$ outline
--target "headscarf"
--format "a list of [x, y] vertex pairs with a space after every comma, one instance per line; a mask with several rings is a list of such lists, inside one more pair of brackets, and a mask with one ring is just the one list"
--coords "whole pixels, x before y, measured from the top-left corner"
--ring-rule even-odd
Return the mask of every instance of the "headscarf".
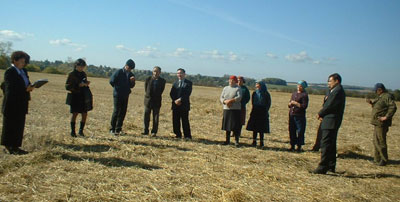
[[298, 84], [300, 85], [304, 88], [302, 89], [306, 89], [308, 86], [307, 82], [303, 80], [302, 80], [297, 83]]
[[237, 84], [238, 80], [237, 77], [233, 75], [228, 78], [231, 79], [235, 81]]
[[263, 95], [266, 94], [267, 90], [267, 87], [265, 83], [266, 82], [260, 81], [255, 82], [260, 85], [260, 89], [256, 89], [255, 94], [256, 92], [257, 98], [258, 99], [254, 100], [254, 104], [257, 105], [261, 105], [261, 106], [266, 104], [266, 100], [265, 100]]

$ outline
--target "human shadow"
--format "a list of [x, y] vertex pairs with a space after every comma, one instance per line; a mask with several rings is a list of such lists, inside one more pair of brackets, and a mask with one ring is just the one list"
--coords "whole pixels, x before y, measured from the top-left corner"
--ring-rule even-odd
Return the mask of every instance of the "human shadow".
[[365, 179], [371, 179], [388, 178], [395, 178], [400, 179], [400, 176], [398, 175], [382, 173], [367, 173], [365, 174], [348, 174], [340, 175], [340, 177], [350, 178]]
[[65, 160], [78, 162], [83, 161], [89, 161], [107, 166], [108, 167], [137, 167], [143, 169], [149, 170], [162, 169], [162, 167], [147, 164], [140, 162], [129, 161], [119, 158], [111, 157], [113, 158], [96, 158], [84, 156], [75, 156], [68, 154], [61, 154], [61, 158]]
[[373, 161], [373, 157], [372, 157], [365, 155], [357, 153], [353, 151], [344, 151], [346, 152], [338, 153], [337, 159], [338, 158], [347, 159], [345, 158], [354, 159], [361, 159], [366, 160]]
[[114, 149], [118, 149], [114, 147], [112, 147], [109, 145], [104, 144], [86, 145], [76, 145], [72, 144], [58, 143], [57, 142], [53, 144], [56, 146], [59, 146], [64, 148], [67, 149], [76, 151], [93, 152], [106, 152], [113, 148]]
[[122, 140], [121, 142], [125, 144], [132, 144], [136, 145], [149, 146], [161, 149], [172, 148], [182, 151], [191, 151], [193, 150], [183, 147], [176, 146], [172, 145], [158, 144], [152, 142], [150, 143], [141, 141], [133, 140]]

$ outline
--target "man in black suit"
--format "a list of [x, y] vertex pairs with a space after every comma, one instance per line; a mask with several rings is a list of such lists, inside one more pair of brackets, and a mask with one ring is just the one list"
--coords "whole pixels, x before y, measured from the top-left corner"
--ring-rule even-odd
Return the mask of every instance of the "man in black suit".
[[111, 124], [110, 133], [114, 135], [123, 135], [122, 128], [123, 123], [127, 110], [128, 103], [129, 97], [130, 92], [131, 94], [131, 88], [135, 87], [135, 79], [134, 75], [131, 71], [135, 68], [135, 64], [133, 60], [129, 59], [126, 63], [124, 67], [120, 69], [113, 73], [110, 79], [110, 85], [114, 88], [113, 92], [114, 102], [114, 108], [111, 120]]
[[324, 102], [323, 107], [318, 114], [318, 119], [322, 120], [321, 125], [322, 134], [321, 145], [321, 160], [317, 168], [312, 173], [319, 174], [326, 174], [328, 171], [335, 172], [336, 162], [336, 144], [338, 131], [342, 121], [344, 112], [345, 104], [345, 93], [343, 88], [341, 84], [341, 76], [335, 72], [334, 74], [330, 75], [328, 79], [328, 85], [330, 90], [328, 95]]
[[185, 78], [185, 70], [181, 68], [177, 69], [177, 74], [178, 80], [173, 85], [170, 92], [170, 96], [172, 100], [173, 120], [173, 130], [177, 138], [181, 138], [182, 134], [180, 128], [181, 119], [182, 120], [182, 124], [184, 136], [185, 139], [192, 139], [189, 121], [190, 100], [190, 96], [192, 91], [192, 82], [186, 79]]
[[143, 135], [148, 135], [149, 131], [150, 114], [152, 110], [153, 112], [153, 124], [151, 132], [151, 136], [155, 137], [158, 131], [159, 118], [159, 114], [161, 105], [162, 98], [162, 94], [164, 90], [166, 81], [162, 78], [160, 76], [161, 72], [161, 68], [159, 66], [155, 66], [153, 69], [153, 75], [147, 78], [145, 82], [145, 91], [144, 104], [145, 108], [144, 113], [144, 130]]
[[2, 108], [3, 118], [3, 125], [1, 139], [1, 145], [4, 145], [9, 153], [19, 155], [26, 154], [29, 153], [19, 148], [22, 145], [23, 135], [25, 125], [26, 115], [28, 112], [28, 103], [30, 99], [30, 92], [35, 88], [30, 85], [29, 77], [27, 71], [24, 67], [29, 63], [30, 56], [26, 53], [22, 51], [15, 51], [11, 56], [12, 66], [7, 69], [4, 74], [4, 83], [2, 83], [1, 87], [4, 93]]

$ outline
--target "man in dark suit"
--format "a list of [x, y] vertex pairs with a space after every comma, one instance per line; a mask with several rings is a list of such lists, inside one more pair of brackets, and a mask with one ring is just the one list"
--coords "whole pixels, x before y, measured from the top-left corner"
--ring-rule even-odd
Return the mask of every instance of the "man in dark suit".
[[162, 78], [160, 76], [161, 72], [161, 68], [159, 66], [155, 66], [153, 69], [153, 75], [147, 78], [145, 82], [145, 88], [144, 107], [145, 105], [144, 114], [144, 130], [143, 135], [148, 135], [149, 131], [150, 114], [152, 110], [153, 112], [153, 124], [151, 132], [151, 136], [155, 137], [158, 131], [159, 118], [159, 114], [161, 105], [162, 98], [162, 94], [164, 90], [166, 81]]
[[7, 69], [4, 74], [4, 83], [2, 83], [1, 87], [4, 93], [3, 106], [2, 104], [3, 121], [3, 125], [1, 139], [1, 145], [4, 145], [9, 153], [19, 155], [26, 154], [29, 153], [19, 148], [22, 145], [23, 135], [25, 125], [26, 115], [28, 112], [28, 103], [30, 99], [30, 93], [34, 88], [30, 83], [27, 71], [24, 67], [29, 63], [30, 56], [26, 53], [22, 51], [15, 51], [11, 56], [12, 66]]
[[336, 144], [338, 131], [342, 121], [344, 112], [345, 104], [345, 93], [343, 88], [341, 84], [341, 76], [335, 72], [334, 74], [330, 75], [328, 79], [328, 85], [330, 90], [324, 103], [323, 108], [319, 111], [318, 115], [318, 119], [322, 120], [321, 125], [322, 134], [321, 145], [321, 160], [317, 168], [312, 173], [319, 174], [326, 174], [328, 171], [335, 172], [336, 162]]
[[182, 134], [180, 128], [181, 119], [182, 120], [182, 124], [184, 136], [185, 139], [192, 139], [189, 121], [190, 100], [190, 96], [192, 91], [192, 82], [186, 79], [185, 78], [185, 70], [181, 68], [177, 69], [177, 74], [178, 80], [173, 85], [170, 92], [170, 96], [172, 100], [173, 120], [173, 130], [177, 138], [181, 138]]
[[131, 88], [135, 87], [135, 79], [134, 75], [131, 71], [135, 68], [135, 64], [133, 60], [129, 59], [126, 63], [124, 67], [120, 69], [113, 73], [110, 79], [110, 85], [114, 88], [113, 92], [114, 102], [114, 108], [111, 120], [111, 124], [110, 133], [114, 135], [123, 135], [122, 128], [123, 122], [127, 111], [127, 107], [129, 98], [129, 94], [131, 93]]

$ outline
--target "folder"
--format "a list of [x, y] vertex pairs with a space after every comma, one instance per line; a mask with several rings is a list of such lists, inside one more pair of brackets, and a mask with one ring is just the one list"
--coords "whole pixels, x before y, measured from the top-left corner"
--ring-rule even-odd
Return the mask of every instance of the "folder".
[[48, 82], [48, 79], [40, 79], [36, 81], [30, 86], [37, 88], [39, 88]]

